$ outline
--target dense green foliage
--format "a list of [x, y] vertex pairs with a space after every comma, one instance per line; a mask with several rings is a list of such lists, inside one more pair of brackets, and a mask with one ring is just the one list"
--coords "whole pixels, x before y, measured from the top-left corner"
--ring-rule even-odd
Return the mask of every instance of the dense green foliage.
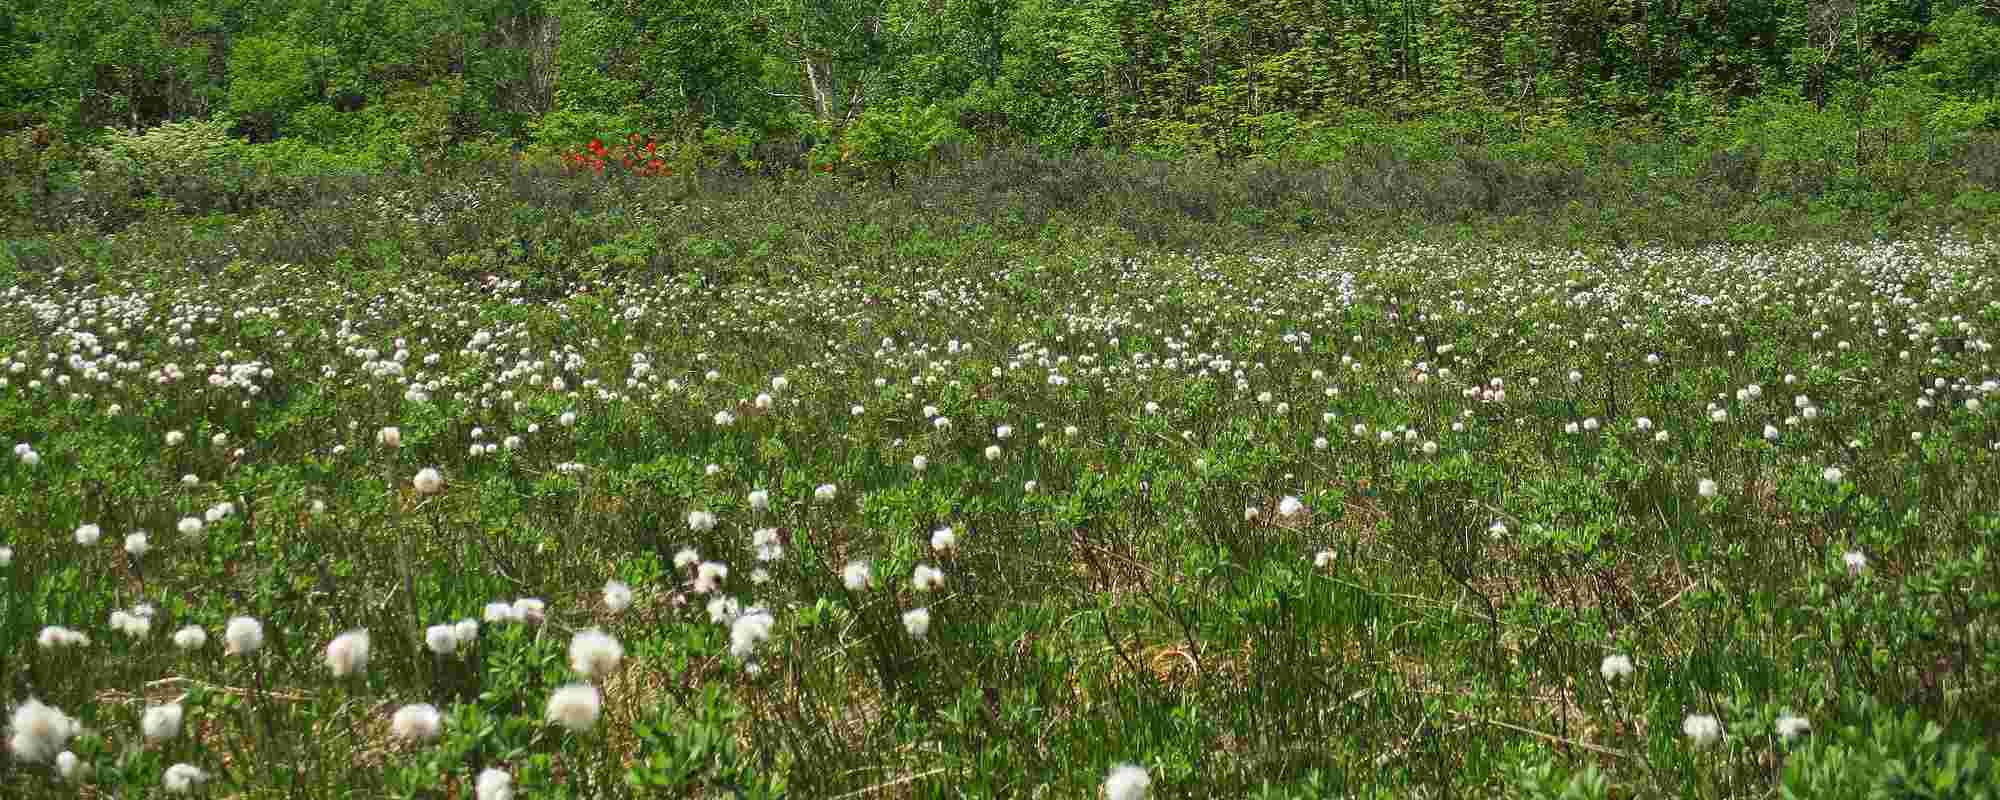
[[447, 143], [491, 136], [524, 141], [540, 131], [607, 136], [723, 128], [765, 141], [811, 147], [879, 109], [936, 108], [974, 138], [1065, 149], [1091, 145], [1252, 156], [1330, 145], [1357, 111], [1401, 119], [1502, 113], [1510, 124], [1529, 127], [1587, 121], [1673, 132], [1756, 99], [1787, 99], [1861, 114], [1882, 86], [1931, 96], [1925, 109], [1991, 125], [2000, 73], [2000, 8], [1981, 0], [1201, 0], [791, 0], [627, 2], [572, 0], [437, 0], [341, 3], [223, 0], [20, 0], [0, 10], [0, 130], [50, 125], [71, 137], [194, 117], [227, 116], [237, 134], [261, 141], [290, 136], [325, 146], [357, 147], [389, 117], [431, 119]]

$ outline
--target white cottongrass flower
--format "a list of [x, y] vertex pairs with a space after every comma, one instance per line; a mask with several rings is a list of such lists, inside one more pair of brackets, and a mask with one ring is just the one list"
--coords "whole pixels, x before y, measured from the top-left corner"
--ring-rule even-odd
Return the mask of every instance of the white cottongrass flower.
[[706, 610], [711, 622], [721, 625], [730, 625], [741, 616], [741, 607], [739, 601], [725, 595], [721, 595], [710, 600], [706, 605]]
[[124, 548], [127, 553], [134, 558], [141, 558], [150, 550], [149, 538], [145, 532], [141, 531], [126, 535]]
[[913, 470], [920, 473], [926, 471], [928, 464], [928, 459], [926, 455], [919, 454], [912, 458], [912, 466]]
[[942, 571], [927, 565], [918, 564], [913, 571], [912, 580], [912, 587], [918, 591], [928, 591], [942, 586], [944, 582], [944, 575]]
[[101, 538], [102, 532], [100, 526], [96, 524], [82, 524], [75, 530], [74, 537], [77, 544], [84, 546], [94, 546]]
[[1719, 739], [1722, 731], [1718, 718], [1709, 715], [1693, 714], [1684, 719], [1682, 731], [1696, 747], [1707, 747]]
[[459, 639], [456, 626], [452, 624], [439, 624], [430, 626], [426, 629], [425, 636], [426, 647], [436, 655], [451, 655], [458, 649]]
[[748, 496], [748, 502], [753, 511], [764, 512], [770, 510], [770, 494], [767, 490], [759, 489], [750, 492]]
[[1322, 550], [1315, 554], [1314, 559], [1315, 568], [1324, 569], [1332, 565], [1336, 562], [1337, 558], [1336, 554], [1331, 550]]
[[1849, 551], [1843, 554], [1843, 561], [1850, 576], [1858, 576], [1867, 571], [1868, 567], [1868, 561], [1865, 555], [1859, 551]]
[[79, 781], [87, 778], [90, 772], [89, 766], [81, 762], [78, 756], [69, 750], [65, 750], [56, 756], [55, 761], [58, 773], [64, 780]]
[[17, 760], [37, 763], [47, 760], [63, 750], [66, 743], [80, 731], [80, 724], [57, 708], [43, 704], [39, 700], [31, 698], [15, 707], [8, 726], [10, 751]]
[[13, 549], [9, 547], [0, 546], [0, 567], [5, 567], [10, 566], [13, 559], [14, 553]]
[[454, 626], [457, 642], [461, 645], [466, 645], [477, 641], [480, 623], [476, 619], [467, 618], [459, 621]]
[[903, 624], [910, 635], [920, 639], [925, 637], [931, 624], [931, 615], [927, 608], [920, 607], [906, 612], [902, 616]]
[[113, 629], [131, 638], [137, 639], [147, 636], [151, 629], [151, 620], [149, 615], [143, 615], [121, 610], [113, 612], [110, 616], [109, 624]]
[[843, 582], [848, 591], [861, 591], [868, 586], [872, 578], [870, 563], [864, 560], [856, 560], [848, 563], [843, 569]]
[[984, 453], [984, 458], [988, 461], [996, 461], [1002, 456], [1003, 452], [1002, 448], [996, 444], [986, 446]]
[[1841, 481], [1844, 475], [1843, 471], [1839, 467], [1833, 466], [1829, 466], [1824, 469], [1822, 473], [1822, 477], [1825, 482], [1837, 484]]
[[399, 448], [402, 443], [402, 437], [400, 429], [394, 426], [386, 426], [377, 431], [376, 441], [378, 445], [389, 448]]
[[764, 562], [779, 560], [783, 555], [783, 546], [777, 528], [766, 527], [754, 530], [752, 534], [752, 545], [757, 559]]
[[417, 703], [403, 706], [394, 713], [391, 720], [391, 732], [397, 737], [420, 743], [437, 739], [442, 734], [443, 718], [437, 707], [427, 703]]
[[488, 768], [479, 774], [476, 784], [475, 800], [513, 800], [513, 779], [510, 773], [497, 768]]
[[736, 421], [735, 415], [727, 410], [716, 411], [713, 419], [714, 423], [717, 427], [728, 427], [733, 426]]
[[727, 565], [720, 562], [704, 562], [698, 567], [693, 589], [697, 594], [706, 594], [720, 587], [721, 582], [727, 579], [729, 572]]
[[1775, 723], [1775, 732], [1782, 741], [1790, 741], [1801, 735], [1810, 731], [1811, 723], [1807, 718], [1795, 715], [1785, 714], [1779, 716]]
[[704, 510], [695, 510], [688, 512], [686, 520], [691, 531], [698, 532], [705, 532], [714, 528], [717, 523], [716, 515]]
[[370, 653], [370, 638], [367, 630], [353, 630], [340, 634], [330, 641], [326, 649], [324, 661], [335, 677], [346, 677], [360, 673], [366, 669]]
[[1504, 521], [1495, 521], [1487, 530], [1490, 537], [1497, 539], [1505, 536], [1509, 531], [1508, 527], [1504, 524]]
[[609, 611], [614, 614], [621, 613], [633, 603], [633, 592], [629, 585], [614, 579], [607, 582], [603, 589], [602, 595], [604, 604]]
[[598, 677], [615, 671], [620, 665], [624, 656], [624, 650], [616, 639], [598, 629], [588, 629], [574, 634], [569, 649], [570, 664], [573, 670], [587, 679]]
[[170, 447], [177, 446], [181, 444], [185, 441], [186, 435], [183, 431], [175, 430], [167, 433], [164, 438], [165, 444]]
[[601, 714], [601, 695], [596, 687], [586, 684], [572, 684], [558, 689], [551, 693], [546, 705], [545, 720], [550, 723], [558, 724], [574, 732], [587, 732], [595, 726]]
[[700, 556], [697, 551], [692, 548], [683, 548], [675, 554], [672, 563], [676, 569], [683, 569], [700, 561]]
[[1150, 777], [1142, 767], [1130, 764], [1118, 764], [1111, 769], [1104, 783], [1104, 793], [1108, 800], [1143, 800], [1148, 794], [1151, 783]]
[[201, 533], [204, 527], [204, 523], [201, 518], [193, 516], [183, 517], [178, 523], [177, 528], [178, 532], [185, 536], [192, 536]]
[[264, 632], [262, 624], [256, 619], [246, 616], [239, 616], [229, 620], [225, 628], [225, 655], [247, 655], [260, 649], [264, 643]]
[[413, 479], [413, 485], [417, 492], [424, 495], [430, 495], [435, 494], [441, 490], [443, 485], [443, 478], [438, 469], [427, 467], [418, 472]]
[[1634, 670], [1634, 665], [1628, 656], [1621, 654], [1606, 655], [1600, 665], [1600, 673], [1607, 682], [1630, 676]]
[[501, 601], [495, 601], [485, 605], [483, 612], [483, 619], [489, 624], [497, 624], [522, 621], [514, 616], [514, 606], [511, 602]]
[[814, 495], [816, 501], [824, 503], [832, 501], [837, 497], [838, 491], [837, 487], [831, 483], [826, 483], [816, 487]]
[[1003, 425], [996, 426], [995, 433], [996, 438], [1003, 439], [1007, 439], [1011, 437], [1013, 433], [1013, 427], [1010, 425]]
[[944, 553], [953, 550], [957, 545], [956, 531], [948, 525], [932, 532], [930, 539], [930, 545], [937, 552]]
[[44, 650], [51, 650], [61, 647], [89, 646], [90, 638], [84, 633], [60, 626], [51, 625], [43, 628], [39, 633], [37, 639], [39, 647]]
[[546, 606], [545, 602], [538, 598], [517, 598], [512, 605], [512, 612], [513, 620], [518, 622], [539, 623], [545, 618]]
[[754, 652], [757, 645], [768, 639], [775, 624], [775, 618], [767, 611], [761, 608], [754, 608], [735, 617], [731, 622], [731, 654], [740, 659], [748, 659]]
[[208, 773], [189, 763], [176, 763], [165, 770], [162, 780], [162, 789], [169, 794], [181, 795], [191, 793], [208, 779]]
[[1295, 496], [1286, 495], [1282, 498], [1278, 506], [1279, 516], [1288, 518], [1293, 517], [1305, 511], [1305, 505]]
[[208, 637], [204, 629], [193, 624], [182, 628], [175, 632], [172, 638], [173, 644], [178, 648], [185, 651], [189, 651], [201, 649], [206, 645]]
[[1698, 483], [1698, 494], [1704, 498], [1713, 498], [1717, 496], [1718, 492], [1718, 485], [1713, 479], [1703, 478]]
[[144, 737], [148, 742], [155, 743], [174, 738], [179, 733], [183, 718], [183, 708], [179, 703], [147, 707], [141, 717], [141, 730]]

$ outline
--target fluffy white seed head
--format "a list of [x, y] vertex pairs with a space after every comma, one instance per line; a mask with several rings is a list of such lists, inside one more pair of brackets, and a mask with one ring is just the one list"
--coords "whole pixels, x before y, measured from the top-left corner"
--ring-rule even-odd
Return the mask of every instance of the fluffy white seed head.
[[459, 643], [456, 626], [451, 624], [439, 624], [430, 626], [426, 629], [425, 636], [426, 647], [436, 655], [450, 655], [457, 651]]
[[141, 731], [146, 741], [155, 743], [174, 738], [179, 733], [183, 718], [183, 707], [177, 703], [150, 707], [143, 712], [141, 720]]
[[513, 800], [513, 779], [510, 773], [497, 768], [488, 768], [479, 774], [476, 785], [476, 800]]
[[437, 707], [427, 703], [416, 703], [401, 707], [393, 715], [391, 721], [391, 732], [397, 737], [414, 742], [425, 743], [436, 739], [442, 734], [443, 718]]
[[86, 779], [90, 772], [89, 766], [83, 763], [75, 753], [65, 750], [57, 755], [55, 761], [58, 773], [64, 780], [79, 781]]
[[633, 592], [629, 585], [614, 579], [607, 582], [603, 590], [603, 601], [608, 611], [614, 614], [621, 613], [633, 603]]
[[545, 711], [545, 718], [549, 723], [558, 724], [575, 732], [587, 732], [595, 726], [601, 714], [601, 696], [596, 687], [586, 684], [574, 684], [557, 689], [549, 696]]
[[1278, 512], [1280, 516], [1289, 518], [1294, 517], [1305, 511], [1305, 507], [1298, 497], [1288, 495], [1282, 498], [1278, 506]]
[[748, 659], [754, 652], [757, 645], [769, 638], [775, 625], [775, 618], [766, 610], [759, 608], [753, 608], [735, 617], [731, 622], [731, 654], [740, 659]]
[[162, 787], [165, 792], [177, 795], [190, 794], [207, 781], [208, 774], [199, 768], [187, 763], [177, 763], [167, 768], [163, 775]]
[[856, 560], [848, 563], [843, 569], [843, 583], [849, 591], [860, 591], [866, 588], [871, 580], [871, 568], [869, 562], [862, 560]]
[[354, 630], [337, 635], [327, 646], [324, 660], [329, 669], [335, 677], [348, 677], [365, 671], [369, 660], [370, 650], [370, 638], [367, 630]]
[[920, 607], [906, 612], [902, 615], [903, 624], [910, 635], [920, 639], [925, 637], [929, 629], [931, 621], [931, 615], [927, 608]]
[[10, 751], [17, 760], [34, 763], [46, 761], [62, 751], [66, 743], [80, 731], [79, 723], [58, 709], [31, 698], [15, 707], [8, 726]]
[[230, 619], [225, 628], [225, 655], [246, 655], [255, 652], [264, 645], [264, 628], [258, 620], [244, 615]]
[[442, 490], [444, 480], [438, 469], [426, 467], [418, 472], [413, 479], [413, 485], [417, 492], [424, 495], [432, 495]]
[[1603, 658], [1600, 665], [1600, 674], [1607, 682], [1630, 676], [1634, 670], [1633, 664], [1629, 657], [1622, 654], [1612, 654]]
[[175, 632], [172, 638], [174, 645], [178, 648], [185, 651], [199, 650], [206, 645], [208, 637], [204, 629], [193, 624], [182, 628]]
[[1722, 732], [1720, 722], [1715, 716], [1695, 714], [1687, 717], [1683, 723], [1683, 732], [1696, 747], [1707, 747], [1719, 739]]
[[82, 524], [74, 532], [75, 541], [82, 546], [94, 546], [101, 539], [102, 533], [100, 526], [96, 524]]
[[573, 670], [587, 679], [606, 675], [616, 670], [620, 665], [624, 656], [623, 648], [616, 639], [598, 629], [588, 629], [574, 634], [569, 649], [570, 664]]
[[1148, 794], [1152, 780], [1143, 768], [1130, 764], [1119, 764], [1110, 771], [1104, 783], [1104, 792], [1107, 800], [1143, 800]]

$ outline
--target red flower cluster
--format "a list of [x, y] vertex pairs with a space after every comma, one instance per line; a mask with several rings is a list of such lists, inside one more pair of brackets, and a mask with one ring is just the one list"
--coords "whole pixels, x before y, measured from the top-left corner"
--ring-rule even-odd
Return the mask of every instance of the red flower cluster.
[[671, 176], [674, 172], [657, 154], [656, 141], [634, 132], [621, 147], [609, 148], [601, 140], [593, 138], [583, 150], [565, 153], [561, 156], [564, 166], [575, 171], [589, 170], [602, 175], [607, 168], [635, 175], [650, 177]]

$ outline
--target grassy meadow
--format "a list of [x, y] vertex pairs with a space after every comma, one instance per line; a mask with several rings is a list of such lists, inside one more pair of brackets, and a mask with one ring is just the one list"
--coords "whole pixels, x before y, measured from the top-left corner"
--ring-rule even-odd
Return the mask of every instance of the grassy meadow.
[[2000, 724], [2000, 394], [2000, 241], [1936, 229], [1858, 240], [1800, 235], [1747, 244], [1564, 243], [1551, 237], [1278, 235], [1214, 241], [1176, 227], [1071, 225], [973, 204], [946, 226], [920, 186], [874, 206], [829, 187], [785, 195], [642, 197], [613, 182], [553, 189], [500, 179], [327, 189], [279, 212], [147, 218], [116, 230], [9, 243], [0, 276], [0, 683], [8, 715], [0, 794], [9, 797], [811, 798], [1992, 797], [2000, 783], [1991, 747]]

